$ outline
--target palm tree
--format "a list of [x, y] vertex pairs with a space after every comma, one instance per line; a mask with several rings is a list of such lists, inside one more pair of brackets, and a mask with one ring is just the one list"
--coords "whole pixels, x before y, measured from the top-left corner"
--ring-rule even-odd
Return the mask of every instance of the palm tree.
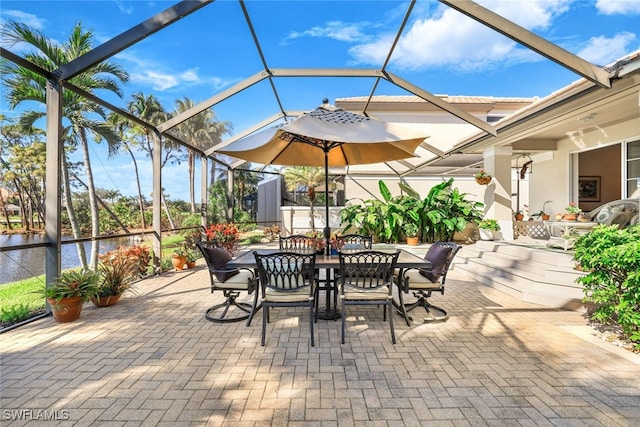
[[[134, 147], [152, 153], [150, 131], [149, 129], [132, 122], [117, 114], [112, 113], [108, 121], [113, 124], [117, 130], [120, 136], [120, 144], [113, 148], [120, 150], [125, 150], [131, 158], [133, 163], [136, 181], [138, 196], [138, 204], [140, 215], [142, 228], [146, 230], [146, 223], [144, 213], [144, 197], [142, 193], [138, 163], [133, 151]], [[143, 93], [139, 92], [132, 95], [131, 101], [127, 105], [128, 111], [133, 115], [150, 124], [160, 124], [166, 120], [167, 115], [159, 101], [152, 95], [145, 97]]]
[[315, 233], [315, 221], [314, 202], [316, 198], [315, 188], [325, 182], [324, 181], [325, 173], [323, 168], [302, 166], [303, 167], [293, 167], [284, 169], [283, 174], [288, 192], [289, 191], [296, 191], [302, 187], [302, 188], [306, 189], [306, 195], [310, 203], [310, 223], [312, 231]]
[[[182, 139], [197, 148], [203, 150], [220, 142], [223, 134], [228, 133], [232, 130], [231, 122], [222, 122], [216, 121], [214, 110], [208, 109], [190, 118], [178, 126], [177, 131]], [[195, 198], [194, 172], [196, 153], [191, 148], [187, 147], [188, 157], [189, 190], [191, 209], [192, 214], [196, 213]], [[195, 103], [187, 97], [176, 101], [176, 112], [181, 113], [195, 106]]]
[[[81, 147], [89, 191], [92, 231], [94, 237], [99, 234], [99, 217], [89, 151], [88, 139], [90, 134], [98, 141], [105, 140], [110, 146], [117, 143], [119, 137], [104, 121], [108, 115], [98, 103], [83, 98], [74, 92], [62, 89], [62, 115], [68, 122], [63, 131], [63, 139], [73, 147]], [[21, 42], [29, 45], [37, 50], [25, 55], [25, 59], [49, 71], [54, 71], [65, 64], [90, 52], [93, 47], [93, 33], [82, 29], [80, 24], [75, 25], [68, 40], [61, 45], [48, 39], [40, 32], [21, 23], [10, 21], [3, 26], [1, 33], [4, 40], [12, 44]], [[46, 79], [38, 74], [12, 63], [4, 62], [2, 68], [2, 74], [8, 90], [6, 96], [12, 109], [25, 102], [30, 101], [46, 104]], [[91, 93], [100, 90], [107, 90], [121, 97], [120, 83], [128, 82], [128, 74], [118, 65], [109, 61], [104, 61], [72, 78], [69, 82]], [[28, 111], [21, 115], [21, 125], [32, 127], [46, 112]], [[94, 241], [92, 245], [90, 265], [93, 269], [97, 264], [98, 244]], [[73, 218], [68, 182], [64, 191], [70, 218]], [[83, 244], [79, 244], [78, 249], [82, 266], [87, 267]], [[75, 238], [82, 237], [77, 222], [72, 220], [72, 227]], [[68, 177], [67, 171], [63, 169], [63, 177]], [[63, 159], [63, 167], [69, 162]]]

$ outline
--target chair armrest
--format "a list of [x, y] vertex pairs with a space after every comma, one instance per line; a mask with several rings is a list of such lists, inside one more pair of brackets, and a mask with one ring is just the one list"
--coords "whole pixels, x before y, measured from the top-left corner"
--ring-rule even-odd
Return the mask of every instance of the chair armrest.
[[405, 276], [407, 272], [411, 270], [420, 270], [417, 268], [402, 268], [400, 269], [395, 269], [394, 274], [393, 281], [400, 291], [405, 293], [409, 293], [409, 278]]

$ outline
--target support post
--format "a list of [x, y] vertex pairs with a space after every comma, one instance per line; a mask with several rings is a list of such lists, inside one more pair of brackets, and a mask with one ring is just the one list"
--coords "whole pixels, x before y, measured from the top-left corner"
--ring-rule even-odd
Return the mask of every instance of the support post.
[[505, 240], [513, 240], [513, 218], [511, 194], [511, 166], [512, 148], [506, 146], [490, 148], [484, 152], [484, 164], [485, 168], [493, 177], [492, 182], [487, 186], [484, 197], [485, 211], [485, 218], [495, 218], [500, 225], [502, 234]]
[[[51, 286], [60, 273], [61, 269], [61, 174], [60, 168], [62, 163], [61, 159], [64, 154], [64, 145], [62, 137], [62, 103], [61, 86], [58, 82], [49, 80], [46, 89], [46, 134], [47, 138], [46, 151], [45, 215], [45, 233], [46, 237], [45, 274], [46, 286]], [[46, 308], [47, 313], [52, 312], [50, 307], [47, 303]]]
[[152, 245], [154, 256], [153, 262], [154, 264], [154, 270], [157, 274], [161, 273], [162, 249], [161, 251], [162, 231], [161, 219], [162, 201], [162, 191], [161, 170], [162, 164], [161, 160], [162, 152], [162, 136], [157, 132], [152, 133], [153, 143], [152, 169], [153, 177], [153, 224]]
[[208, 216], [208, 161], [206, 156], [202, 156], [201, 159], [201, 224], [204, 228], [207, 226]]

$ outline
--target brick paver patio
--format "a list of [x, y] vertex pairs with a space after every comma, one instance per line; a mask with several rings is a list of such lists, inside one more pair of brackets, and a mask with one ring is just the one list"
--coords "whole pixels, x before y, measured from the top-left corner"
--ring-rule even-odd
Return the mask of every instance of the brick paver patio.
[[[138, 283], [139, 296], [130, 295], [111, 308], [96, 308], [87, 304], [79, 321], [59, 325], [49, 317], [1, 335], [1, 425], [106, 425], [111, 426], [256, 425], [417, 425], [440, 426], [485, 425], [640, 426], [640, 357], [589, 336], [583, 314], [524, 303], [472, 281], [454, 268], [447, 279], [447, 292], [432, 299], [450, 310], [451, 317], [446, 323], [406, 325], [399, 316], [394, 317], [398, 344], [392, 346], [388, 327], [377, 308], [362, 309], [348, 321], [347, 344], [340, 345], [340, 321], [318, 321], [316, 347], [309, 347], [307, 314], [303, 309], [273, 310], [265, 348], [260, 346], [261, 312], [249, 328], [244, 323], [216, 324], [204, 320], [204, 310], [222, 299], [221, 295], [210, 295], [207, 271], [201, 265], [197, 269], [170, 273]], [[47, 416], [58, 420], [42, 421]]]

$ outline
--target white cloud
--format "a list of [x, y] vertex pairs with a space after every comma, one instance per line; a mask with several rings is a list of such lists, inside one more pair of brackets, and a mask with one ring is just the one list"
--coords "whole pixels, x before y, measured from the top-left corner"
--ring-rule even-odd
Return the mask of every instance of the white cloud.
[[232, 82], [215, 76], [211, 77], [200, 76], [198, 68], [183, 70], [172, 71], [170, 66], [155, 64], [149, 57], [137, 55], [134, 51], [122, 51], [116, 55], [116, 59], [130, 64], [126, 67], [130, 72], [130, 77], [131, 83], [149, 86], [158, 91], [166, 91], [178, 86], [183, 87], [186, 85], [196, 86], [201, 85], [211, 85], [215, 91], [226, 87], [234, 83]]
[[17, 10], [2, 10], [2, 15], [1, 22], [3, 26], [6, 20], [11, 20], [19, 22], [29, 26], [30, 28], [38, 30], [42, 30], [45, 26], [46, 20], [40, 18], [35, 15]]
[[134, 84], [141, 84], [150, 86], [154, 89], [160, 91], [164, 91], [178, 85], [178, 80], [174, 75], [153, 71], [148, 69], [130, 73], [130, 81]]
[[[395, 50], [392, 59], [394, 65], [402, 68], [415, 69], [438, 66], [454, 65], [463, 70], [485, 69], [495, 62], [533, 60], [537, 56], [517, 47], [516, 43], [452, 9], [441, 7], [430, 17], [416, 20], [402, 38]], [[545, 1], [499, 2], [494, 5], [486, 4], [489, 8], [527, 28], [543, 28], [549, 25], [553, 16], [565, 10], [563, 3], [551, 3]], [[385, 58], [393, 35], [389, 35], [370, 43], [355, 46], [349, 51], [359, 63], [379, 63]]]
[[606, 15], [620, 14], [631, 15], [636, 14], [640, 14], [640, 0], [597, 0], [596, 5], [595, 5], [599, 12]]
[[610, 38], [603, 36], [593, 37], [588, 41], [588, 45], [579, 52], [577, 55], [595, 64], [603, 66], [611, 63], [635, 49], [629, 46], [637, 39], [634, 34], [627, 32], [621, 32]]
[[131, 6], [125, 6], [121, 1], [115, 0], [115, 3], [120, 11], [122, 13], [126, 15], [132, 15], [134, 12], [134, 8]]
[[180, 75], [180, 79], [184, 81], [191, 82], [197, 82], [201, 81], [197, 74], [196, 70], [189, 70], [182, 72]]
[[[452, 9], [441, 5], [431, 16], [416, 20], [406, 31], [393, 53], [392, 62], [395, 66], [410, 69], [419, 69], [454, 65], [457, 69], [468, 71], [482, 69], [499, 64], [541, 60], [540, 56], [526, 49], [519, 47], [517, 43]], [[482, 1], [483, 6], [528, 29], [546, 29], [551, 25], [555, 17], [567, 11], [571, 0], [529, 0], [527, 1]], [[378, 64], [386, 57], [393, 35], [389, 34], [369, 43], [360, 44], [351, 48], [349, 52], [359, 63]]]
[[[7, 21], [15, 21], [27, 25], [32, 29], [40, 31], [45, 27], [47, 20], [39, 18], [35, 15], [16, 10], [2, 10], [2, 14], [0, 17], [0, 28], [5, 26]], [[0, 40], [0, 46], [4, 47], [15, 53], [19, 53], [28, 52], [33, 50], [30, 44], [26, 43], [8, 43], [4, 38]], [[51, 39], [55, 44], [55, 40]]]
[[365, 28], [371, 27], [371, 23], [345, 23], [341, 21], [329, 21], [324, 27], [316, 26], [304, 31], [299, 32], [297, 31], [291, 32], [283, 42], [285, 45], [287, 41], [305, 37], [323, 38], [327, 38], [345, 42], [355, 42], [362, 41], [369, 38], [362, 29]]

